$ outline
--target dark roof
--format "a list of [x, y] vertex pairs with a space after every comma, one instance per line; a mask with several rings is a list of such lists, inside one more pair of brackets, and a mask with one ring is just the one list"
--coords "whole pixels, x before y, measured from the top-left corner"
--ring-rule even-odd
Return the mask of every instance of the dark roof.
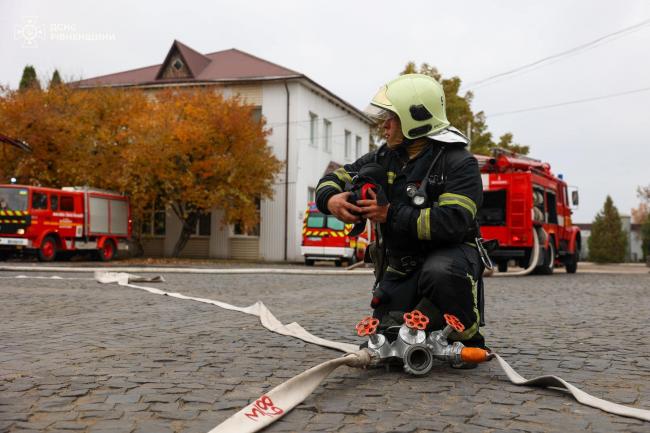
[[[118, 86], [138, 86], [178, 82], [183, 83], [195, 81], [201, 82], [212, 81], [229, 81], [276, 78], [305, 77], [300, 73], [289, 69], [236, 49], [220, 51], [204, 55], [175, 40], [166, 57], [165, 61], [161, 64], [85, 79], [70, 84], [79, 87]], [[192, 78], [180, 78], [176, 79], [162, 78], [162, 72], [175, 50], [179, 52], [192, 74]]]
[[[365, 122], [370, 125], [375, 124], [363, 112], [338, 96], [301, 73], [281, 66], [234, 48], [203, 55], [175, 39], [163, 63], [146, 67], [75, 81], [68, 85], [78, 88], [91, 88], [104, 86], [117, 87], [151, 87], [170, 84], [192, 84], [203, 85], [210, 82], [219, 83], [229, 83], [241, 81], [260, 81], [298, 79], [302, 79], [348, 110], [354, 113]], [[178, 51], [189, 71], [189, 75], [173, 78], [163, 77], [164, 72], [173, 56]]]
[[190, 71], [192, 77], [197, 78], [207, 65], [211, 63], [211, 59], [176, 40], [175, 40], [172, 47], [169, 51], [165, 60], [161, 65], [155, 79], [161, 79], [165, 67], [168, 63], [175, 50], [179, 53]]

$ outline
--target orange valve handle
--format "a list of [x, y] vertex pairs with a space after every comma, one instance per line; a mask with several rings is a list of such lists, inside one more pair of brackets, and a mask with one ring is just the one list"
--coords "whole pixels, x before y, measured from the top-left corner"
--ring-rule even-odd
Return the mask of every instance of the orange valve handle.
[[427, 325], [429, 322], [429, 318], [418, 310], [414, 310], [409, 313], [405, 313], [403, 317], [406, 325], [408, 328], [416, 330], [425, 330]]
[[461, 351], [461, 357], [462, 361], [470, 363], [480, 363], [488, 361], [492, 359], [493, 355], [488, 351], [484, 349], [472, 347], [464, 347]]
[[444, 314], [444, 318], [447, 324], [452, 327], [455, 331], [460, 333], [464, 331], [465, 327], [456, 316], [449, 314]]
[[377, 326], [379, 325], [379, 320], [370, 316], [363, 318], [356, 326], [357, 335], [361, 337], [375, 334], [377, 330]]

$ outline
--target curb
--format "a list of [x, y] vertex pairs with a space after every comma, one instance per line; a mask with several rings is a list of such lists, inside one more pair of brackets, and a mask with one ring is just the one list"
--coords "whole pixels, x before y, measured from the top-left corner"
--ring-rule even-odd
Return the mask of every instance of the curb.
[[155, 267], [71, 267], [41, 266], [0, 266], [0, 271], [11, 272], [46, 272], [69, 273], [83, 273], [88, 272], [93, 273], [97, 271], [124, 272], [155, 273], [178, 273], [201, 274], [229, 274], [233, 275], [240, 274], [275, 274], [298, 275], [373, 275], [373, 269], [347, 270], [312, 270], [294, 269], [260, 268], [222, 269], [196, 268], [177, 268]]

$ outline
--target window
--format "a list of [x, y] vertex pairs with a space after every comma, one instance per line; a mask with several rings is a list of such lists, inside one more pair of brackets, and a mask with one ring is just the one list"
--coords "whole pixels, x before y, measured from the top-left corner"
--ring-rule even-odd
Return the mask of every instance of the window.
[[243, 236], [260, 236], [260, 223], [259, 221], [261, 205], [261, 201], [258, 197], [255, 202], [256, 206], [256, 210], [258, 218], [258, 222], [255, 226], [248, 229], [247, 231], [244, 227], [241, 223], [236, 223], [233, 228], [234, 235]]
[[343, 222], [339, 220], [335, 217], [331, 215], [327, 217], [327, 227], [333, 230], [338, 231], [344, 230], [345, 226]]
[[316, 199], [316, 189], [312, 187], [308, 187], [308, 202], [314, 202]]
[[73, 198], [72, 196], [62, 195], [60, 199], [60, 209], [63, 211], [67, 211], [71, 212], [74, 211], [74, 203]]
[[315, 114], [310, 112], [309, 114], [310, 118], [310, 145], [315, 147], [317, 146], [318, 128], [318, 116]]
[[59, 209], [58, 205], [59, 203], [59, 196], [54, 194], [53, 193], [50, 197], [50, 203], [52, 212], [53, 211], [58, 211]]
[[351, 132], [347, 130], [345, 130], [345, 139], [344, 143], [345, 147], [345, 158], [350, 158], [351, 154]]
[[355, 159], [357, 159], [361, 157], [362, 155], [362, 139], [360, 136], [356, 136], [355, 147]]
[[[165, 206], [157, 199], [154, 209], [144, 214], [141, 229], [142, 235], [147, 236], [165, 236], [166, 232], [166, 215]], [[63, 199], [67, 197], [62, 197], [62, 209], [63, 207]], [[70, 204], [72, 205], [72, 200], [70, 200]]]
[[331, 121], [330, 121], [326, 119], [323, 120], [324, 126], [324, 150], [329, 153], [331, 152], [332, 136], [332, 125]]
[[34, 192], [32, 196], [32, 208], [35, 209], [46, 209], [48, 208], [47, 201], [47, 195], [43, 193], [35, 192]]
[[201, 214], [199, 217], [196, 229], [195, 235], [202, 236], [211, 236], [211, 212], [205, 214]]
[[7, 187], [0, 187], [0, 210], [14, 210], [23, 211], [27, 210], [27, 206], [28, 190], [24, 189], [13, 188]]
[[307, 227], [310, 228], [323, 228], [325, 223], [325, 215], [321, 213], [310, 213], [307, 220]]
[[261, 122], [262, 118], [262, 107], [258, 106], [256, 107], [254, 107], [251, 111], [251, 117], [253, 121], [257, 123]]
[[173, 67], [177, 70], [181, 70], [183, 66], [183, 62], [181, 60], [177, 58], [173, 63]]

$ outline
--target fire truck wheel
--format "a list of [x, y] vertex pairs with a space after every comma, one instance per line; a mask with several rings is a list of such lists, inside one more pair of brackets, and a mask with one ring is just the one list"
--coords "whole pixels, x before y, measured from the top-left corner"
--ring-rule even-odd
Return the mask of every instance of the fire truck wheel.
[[10, 253], [6, 251], [0, 251], [0, 261], [6, 261], [10, 257]]
[[355, 264], [357, 261], [356, 251], [347, 261], [347, 266], [351, 266]]
[[115, 254], [115, 246], [112, 240], [109, 239], [104, 242], [103, 247], [98, 250], [98, 254], [99, 260], [107, 262], [112, 260]]
[[508, 268], [508, 262], [506, 261], [502, 262], [499, 262], [498, 265], [498, 271], [503, 273], [507, 272]]
[[575, 252], [574, 253], [569, 255], [566, 262], [565, 261], [565, 266], [566, 272], [571, 274], [576, 273], [577, 269], [578, 261], [578, 254], [579, 253]]
[[56, 258], [57, 250], [57, 243], [55, 238], [51, 235], [44, 238], [38, 251], [38, 260], [44, 262], [48, 262], [52, 261]]
[[555, 251], [552, 237], [549, 241], [549, 245], [547, 249], [542, 250], [544, 260], [542, 265], [537, 268], [538, 273], [542, 275], [552, 275], [554, 268], [555, 255]]
[[305, 259], [305, 265], [308, 266], [314, 266], [314, 260], [310, 259]]
[[338, 259], [340, 260], [335, 260], [335, 262], [334, 262], [336, 267], [341, 267], [342, 265], [342, 260]]

